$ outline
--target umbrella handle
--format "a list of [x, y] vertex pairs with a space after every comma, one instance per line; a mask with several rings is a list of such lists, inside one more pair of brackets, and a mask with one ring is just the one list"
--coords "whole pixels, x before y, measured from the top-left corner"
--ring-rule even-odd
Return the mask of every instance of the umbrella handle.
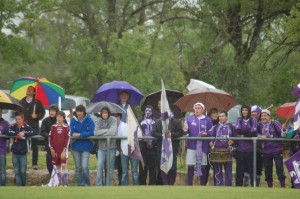
[[274, 104], [271, 104], [265, 109], [269, 109], [274, 106], [272, 105]]
[[33, 113], [34, 115], [36, 108], [36, 103], [34, 102]]

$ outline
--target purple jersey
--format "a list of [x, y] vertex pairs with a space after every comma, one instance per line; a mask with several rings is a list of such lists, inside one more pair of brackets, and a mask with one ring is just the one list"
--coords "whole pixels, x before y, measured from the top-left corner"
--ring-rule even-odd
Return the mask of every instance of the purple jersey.
[[[283, 137], [281, 135], [282, 130], [281, 128], [281, 124], [276, 120], [272, 121], [272, 120], [267, 123], [261, 123], [259, 127], [260, 128], [258, 128], [262, 135], [266, 135], [268, 139], [269, 138], [279, 138]], [[263, 144], [263, 153], [268, 154], [272, 154], [270, 153], [281, 151], [282, 146], [280, 141], [264, 141]]]
[[227, 138], [227, 140], [215, 140], [214, 148], [227, 148], [229, 147], [228, 143], [228, 139], [231, 137], [235, 137], [235, 130], [233, 126], [228, 123], [223, 124], [221, 123], [220, 123], [216, 125], [209, 131], [209, 135], [216, 138]]
[[[238, 117], [236, 121], [236, 131], [238, 135], [238, 132], [243, 132], [244, 136], [249, 137], [255, 137], [257, 132], [257, 122], [255, 118], [251, 117], [246, 120], [241, 118], [242, 117]], [[253, 152], [253, 145], [252, 141], [243, 140], [239, 140], [238, 143], [237, 151], [244, 152]]]
[[[5, 135], [9, 129], [9, 125], [10, 126], [8, 122], [2, 118], [0, 118], [0, 134], [4, 134]], [[6, 154], [6, 147], [7, 149], [6, 143], [6, 139], [4, 138], [0, 138], [0, 155], [2, 155]]]
[[[199, 133], [203, 131], [208, 133], [208, 132], [212, 127], [212, 122], [210, 118], [206, 116], [202, 115], [199, 119], [194, 113], [193, 115], [191, 115], [187, 118], [186, 123], [188, 126], [188, 130], [187, 132], [183, 132], [185, 136], [186, 135], [189, 134], [189, 137], [199, 137]], [[210, 151], [209, 142], [210, 141], [202, 141], [202, 150], [204, 153], [208, 153]], [[196, 149], [197, 140], [188, 140], [187, 143], [187, 148], [190, 149]]]

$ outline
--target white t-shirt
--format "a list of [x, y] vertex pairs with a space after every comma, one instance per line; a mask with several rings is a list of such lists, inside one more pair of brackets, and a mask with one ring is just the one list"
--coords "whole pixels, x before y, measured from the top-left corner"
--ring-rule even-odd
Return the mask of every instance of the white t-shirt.
[[[124, 121], [120, 121], [119, 125], [118, 126], [117, 136], [123, 136], [127, 137], [128, 133], [128, 124], [123, 122]], [[122, 139], [121, 142], [120, 146], [122, 151], [125, 156], [128, 156], [128, 140], [126, 139]], [[142, 136], [142, 132], [140, 128], [138, 128], [138, 137], [141, 138]]]

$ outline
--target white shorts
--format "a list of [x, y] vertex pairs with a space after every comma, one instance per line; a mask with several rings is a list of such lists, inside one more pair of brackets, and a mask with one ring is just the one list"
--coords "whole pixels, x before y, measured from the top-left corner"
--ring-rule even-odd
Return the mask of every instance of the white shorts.
[[[186, 158], [186, 164], [189, 165], [196, 165], [196, 150], [191, 149], [187, 149]], [[203, 152], [202, 153], [202, 160], [201, 165], [207, 165], [207, 154]]]

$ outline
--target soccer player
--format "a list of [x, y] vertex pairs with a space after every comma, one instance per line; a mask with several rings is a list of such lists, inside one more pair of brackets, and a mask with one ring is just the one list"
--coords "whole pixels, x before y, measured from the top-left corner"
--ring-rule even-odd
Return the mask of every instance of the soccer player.
[[68, 149], [70, 138], [70, 132], [69, 134], [70, 129], [68, 125], [64, 123], [65, 117], [65, 113], [62, 111], [58, 111], [56, 116], [57, 122], [57, 124], [52, 125], [51, 128], [49, 135], [49, 147], [51, 151], [52, 159], [52, 164], [57, 167], [56, 168], [56, 173], [58, 177], [59, 183], [59, 185], [63, 185], [62, 182], [61, 170], [63, 171], [64, 181], [64, 185], [68, 187], [68, 172], [67, 167]]

